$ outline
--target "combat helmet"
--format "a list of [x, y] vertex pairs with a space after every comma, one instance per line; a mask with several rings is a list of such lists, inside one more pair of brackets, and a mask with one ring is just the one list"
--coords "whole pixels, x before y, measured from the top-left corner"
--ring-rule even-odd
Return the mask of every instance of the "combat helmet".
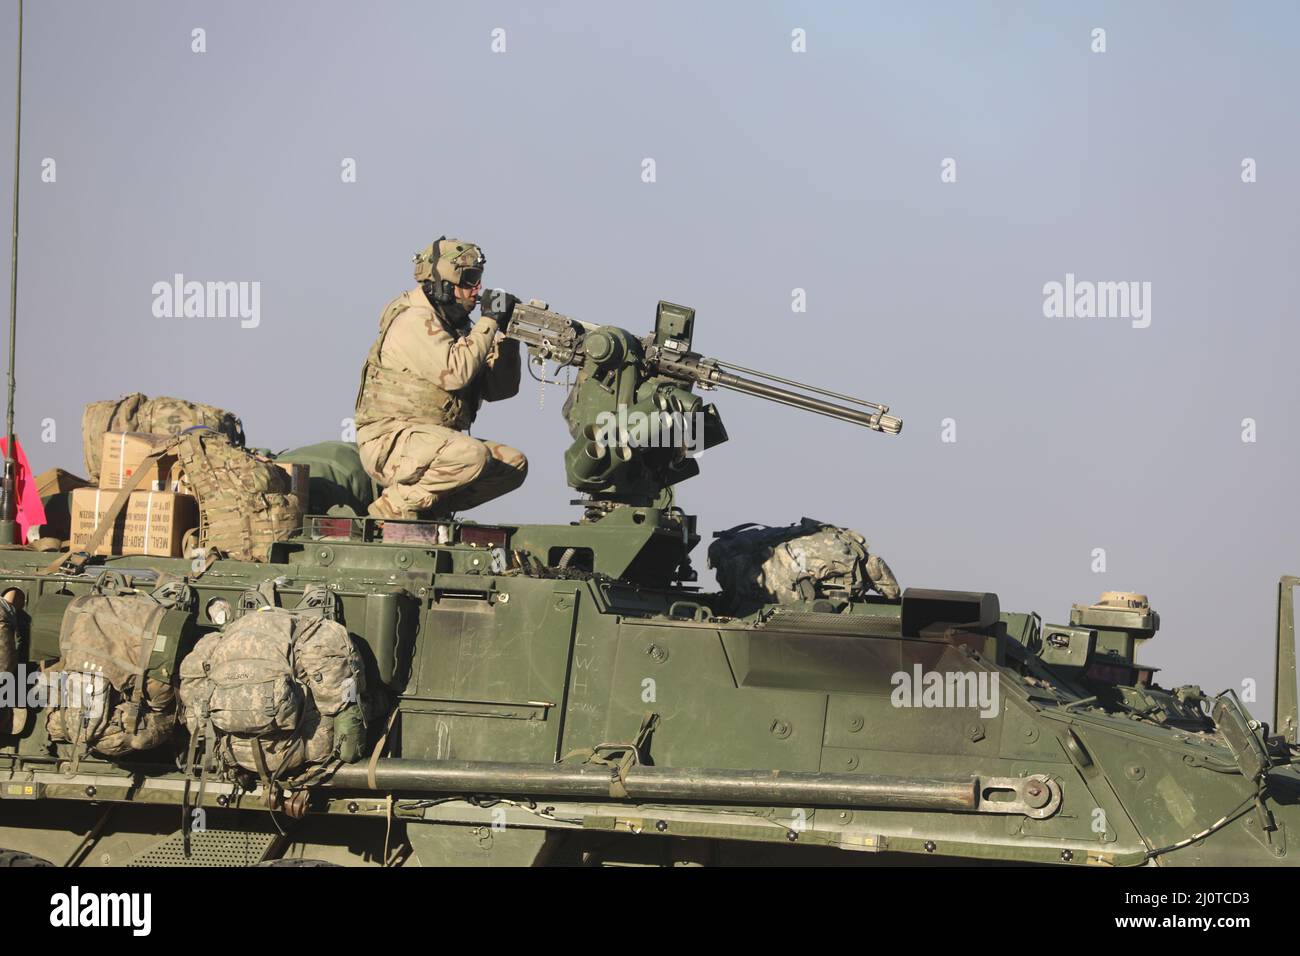
[[422, 284], [431, 298], [439, 302], [450, 302], [454, 297], [453, 288], [457, 286], [471, 287], [481, 282], [486, 259], [480, 247], [473, 243], [458, 239], [450, 239], [444, 235], [413, 256], [414, 268], [414, 278]]

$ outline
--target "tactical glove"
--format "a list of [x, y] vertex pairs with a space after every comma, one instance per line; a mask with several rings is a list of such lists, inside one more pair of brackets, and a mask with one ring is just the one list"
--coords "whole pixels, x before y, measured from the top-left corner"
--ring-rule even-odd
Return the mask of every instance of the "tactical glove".
[[483, 292], [480, 305], [482, 317], [495, 319], [500, 327], [510, 320], [514, 306], [519, 302], [518, 298], [502, 289], [490, 289]]

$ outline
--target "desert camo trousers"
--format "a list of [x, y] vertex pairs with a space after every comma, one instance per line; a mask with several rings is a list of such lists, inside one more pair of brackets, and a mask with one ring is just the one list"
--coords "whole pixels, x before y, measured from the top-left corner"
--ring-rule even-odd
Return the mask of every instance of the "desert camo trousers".
[[466, 510], [512, 491], [523, 483], [527, 474], [527, 459], [520, 451], [500, 443], [476, 438], [449, 428], [415, 423], [395, 431], [367, 438], [358, 448], [364, 470], [384, 488], [383, 493], [370, 510], [371, 515], [407, 517], [433, 517]]

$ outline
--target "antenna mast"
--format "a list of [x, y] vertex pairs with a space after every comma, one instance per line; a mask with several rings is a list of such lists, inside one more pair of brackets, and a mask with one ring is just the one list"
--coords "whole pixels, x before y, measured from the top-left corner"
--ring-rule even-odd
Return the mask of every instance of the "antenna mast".
[[21, 147], [21, 108], [23, 0], [18, 1], [18, 39], [12, 225], [11, 280], [7, 414], [6, 419], [7, 446], [3, 469], [3, 483], [0, 487], [0, 544], [24, 543], [16, 541], [17, 515], [16, 482], [18, 469], [15, 448], [14, 421], [16, 325], [16, 304], [18, 269], [19, 198]]

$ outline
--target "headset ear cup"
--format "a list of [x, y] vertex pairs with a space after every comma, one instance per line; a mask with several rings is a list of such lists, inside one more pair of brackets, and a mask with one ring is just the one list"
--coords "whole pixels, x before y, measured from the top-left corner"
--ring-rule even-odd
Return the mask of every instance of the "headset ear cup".
[[449, 304], [454, 298], [454, 294], [451, 290], [450, 284], [444, 280], [425, 280], [421, 283], [422, 289], [426, 297], [432, 304], [441, 305]]

